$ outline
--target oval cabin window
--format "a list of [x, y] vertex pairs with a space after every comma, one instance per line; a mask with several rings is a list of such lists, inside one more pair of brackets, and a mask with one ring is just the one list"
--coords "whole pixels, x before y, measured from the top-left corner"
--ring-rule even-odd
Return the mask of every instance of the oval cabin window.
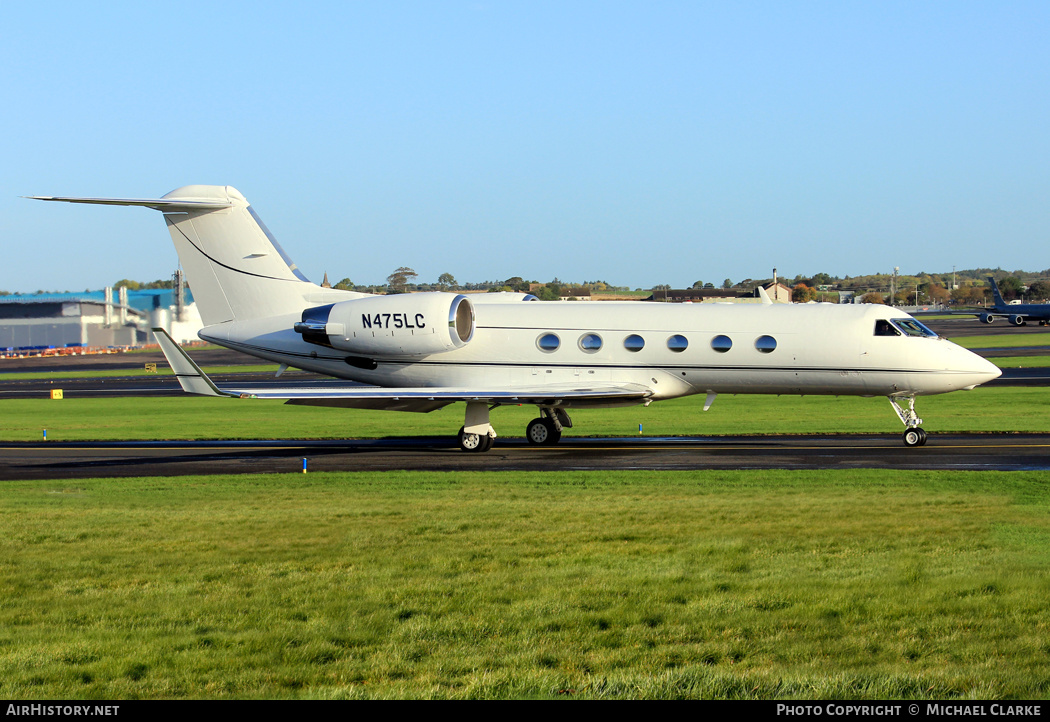
[[593, 333], [589, 333], [582, 336], [579, 341], [579, 345], [582, 350], [589, 353], [593, 353], [601, 349], [603, 344], [602, 339], [598, 334]]
[[755, 343], [755, 346], [757, 350], [763, 353], [771, 353], [777, 348], [777, 342], [772, 336], [765, 335], [758, 338]]
[[631, 352], [637, 352], [643, 349], [645, 344], [644, 339], [640, 336], [636, 334], [632, 334], [625, 338], [624, 343], [625, 349]]
[[547, 333], [540, 336], [537, 341], [537, 344], [540, 349], [545, 352], [552, 352], [557, 350], [560, 346], [560, 338], [555, 334], [551, 333]]
[[728, 336], [720, 335], [712, 339], [711, 345], [713, 350], [720, 353], [728, 352], [732, 347], [732, 341]]

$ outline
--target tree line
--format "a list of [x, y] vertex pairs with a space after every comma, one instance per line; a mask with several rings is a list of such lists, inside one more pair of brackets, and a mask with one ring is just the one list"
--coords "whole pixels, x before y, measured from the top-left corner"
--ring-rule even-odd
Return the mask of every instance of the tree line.
[[[839, 277], [824, 273], [790, 278], [779, 274], [777, 280], [792, 289], [792, 300], [796, 302], [835, 300], [832, 294], [842, 290], [852, 291], [865, 302], [899, 305], [917, 305], [921, 303], [939, 303], [943, 305], [983, 305], [991, 302], [990, 287], [985, 279], [994, 277], [1006, 301], [1020, 299], [1033, 303], [1050, 302], [1050, 270], [1007, 272], [1000, 268], [977, 268], [946, 273], [905, 275], [879, 274]], [[382, 284], [356, 284], [348, 277], [334, 284], [333, 288], [378, 294], [436, 291], [503, 291], [532, 293], [542, 300], [550, 300], [588, 293], [629, 293], [632, 288], [602, 281], [564, 282], [557, 278], [545, 283], [516, 276], [503, 280], [460, 283], [451, 272], [442, 273], [434, 283], [417, 283], [418, 273], [405, 265], [394, 270]], [[752, 291], [756, 286], [771, 284], [773, 277], [759, 279], [747, 278], [735, 283], [726, 277], [720, 284], [698, 280], [691, 285], [693, 289], [714, 289]], [[171, 278], [145, 282], [122, 279], [113, 284], [113, 288], [125, 287], [130, 290], [169, 289], [175, 287]], [[637, 288], [633, 291], [671, 289], [668, 284], [659, 284], [650, 289]], [[8, 291], [0, 290], [0, 296], [11, 295]]]

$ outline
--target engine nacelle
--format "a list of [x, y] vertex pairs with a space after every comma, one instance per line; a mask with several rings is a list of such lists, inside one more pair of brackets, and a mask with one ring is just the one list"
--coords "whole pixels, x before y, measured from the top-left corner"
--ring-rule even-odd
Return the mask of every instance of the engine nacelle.
[[993, 322], [995, 318], [992, 314], [983, 313], [979, 315], [979, 320], [984, 323], [988, 323], [989, 324]]
[[364, 356], [422, 356], [454, 350], [470, 343], [474, 330], [474, 311], [470, 301], [463, 295], [436, 292], [370, 297], [310, 308], [303, 311], [301, 321], [292, 327], [308, 342]]

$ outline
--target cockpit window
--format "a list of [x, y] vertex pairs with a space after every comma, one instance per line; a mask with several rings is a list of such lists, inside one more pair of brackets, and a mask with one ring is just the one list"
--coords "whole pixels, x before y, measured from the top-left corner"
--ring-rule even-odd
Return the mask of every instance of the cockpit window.
[[909, 318], [907, 319], [896, 319], [892, 320], [892, 324], [898, 329], [908, 336], [938, 338], [937, 334], [915, 319]]
[[884, 319], [880, 319], [876, 321], [874, 335], [877, 336], [899, 336], [902, 334], [895, 329], [889, 321]]

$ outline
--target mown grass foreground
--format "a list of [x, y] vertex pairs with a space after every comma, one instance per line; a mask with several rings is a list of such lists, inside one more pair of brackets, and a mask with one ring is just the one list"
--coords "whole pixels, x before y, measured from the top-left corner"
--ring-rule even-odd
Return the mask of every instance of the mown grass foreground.
[[362, 473], [164, 478], [6, 483], [0, 501], [0, 695], [7, 698], [506, 697], [694, 698], [1045, 698], [1050, 688], [1050, 481], [1046, 474], [978, 472], [624, 472], [612, 473]]

